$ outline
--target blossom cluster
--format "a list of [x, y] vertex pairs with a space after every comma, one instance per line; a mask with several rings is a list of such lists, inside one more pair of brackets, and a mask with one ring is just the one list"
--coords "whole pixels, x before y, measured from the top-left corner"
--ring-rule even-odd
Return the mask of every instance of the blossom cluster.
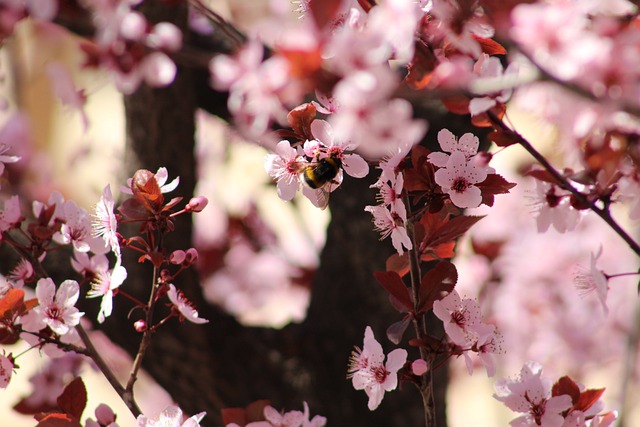
[[452, 343], [459, 347], [464, 356], [469, 374], [473, 373], [473, 363], [469, 355], [471, 351], [477, 353], [481, 362], [484, 366], [490, 378], [496, 373], [495, 361], [492, 355], [501, 352], [502, 337], [495, 325], [484, 323], [480, 320], [480, 308], [476, 300], [468, 299], [461, 299], [455, 290], [442, 299], [434, 302], [433, 307], [434, 314], [443, 322], [445, 331]]
[[549, 378], [542, 377], [542, 366], [534, 362], [528, 362], [522, 367], [519, 377], [512, 380], [506, 379], [498, 381], [495, 386], [496, 392], [493, 397], [504, 403], [509, 409], [523, 414], [509, 423], [515, 427], [535, 426], [550, 427], [605, 427], [611, 425], [616, 419], [618, 415], [614, 412], [601, 413], [605, 404], [599, 399], [605, 389], [585, 389], [581, 387], [568, 377], [561, 378], [554, 385]]

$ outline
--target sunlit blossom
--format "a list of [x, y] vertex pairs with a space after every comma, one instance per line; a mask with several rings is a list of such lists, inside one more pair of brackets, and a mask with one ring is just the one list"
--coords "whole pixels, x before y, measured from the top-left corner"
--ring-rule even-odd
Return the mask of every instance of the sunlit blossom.
[[183, 422], [183, 414], [181, 409], [176, 406], [170, 406], [165, 408], [157, 418], [151, 419], [144, 415], [139, 415], [137, 418], [137, 427], [200, 427], [200, 423], [206, 413], [202, 412], [189, 418]]
[[380, 343], [375, 339], [371, 327], [367, 326], [365, 332], [363, 349], [356, 348], [352, 355], [349, 367], [349, 372], [348, 376], [352, 378], [353, 387], [357, 390], [364, 390], [369, 398], [368, 404], [368, 408], [373, 411], [379, 406], [384, 396], [385, 391], [393, 391], [397, 386], [398, 382], [397, 373], [405, 364], [407, 357], [407, 351], [403, 349], [396, 349], [389, 353], [385, 364], [385, 356]]
[[193, 323], [200, 324], [207, 323], [210, 321], [199, 317], [198, 312], [194, 308], [192, 304], [181, 292], [177, 290], [173, 284], [170, 284], [167, 294], [170, 300], [174, 306], [178, 311], [182, 317], [189, 321]]

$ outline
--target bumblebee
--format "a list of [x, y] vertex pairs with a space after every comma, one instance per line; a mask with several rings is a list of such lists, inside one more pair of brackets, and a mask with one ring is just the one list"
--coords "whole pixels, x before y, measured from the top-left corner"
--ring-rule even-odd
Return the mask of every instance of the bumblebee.
[[342, 163], [340, 158], [334, 156], [330, 156], [321, 159], [317, 159], [305, 166], [301, 173], [302, 181], [310, 188], [317, 191], [318, 207], [325, 209], [328, 204], [332, 184], [340, 184], [335, 180], [341, 171]]

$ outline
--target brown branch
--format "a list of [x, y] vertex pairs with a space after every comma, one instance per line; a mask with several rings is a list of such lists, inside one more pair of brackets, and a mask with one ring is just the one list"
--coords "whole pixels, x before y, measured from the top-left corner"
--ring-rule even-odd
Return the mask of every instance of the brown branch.
[[491, 112], [488, 112], [489, 117], [496, 128], [511, 133], [516, 139], [518, 144], [522, 146], [531, 156], [543, 166], [563, 188], [567, 190], [579, 201], [581, 205], [586, 206], [595, 213], [609, 225], [612, 230], [622, 238], [636, 255], [640, 256], [640, 245], [615, 221], [606, 205], [604, 209], [597, 205], [595, 200], [590, 200], [570, 183], [568, 179], [557, 170], [550, 163], [541, 153], [537, 151], [529, 141], [516, 131], [510, 128], [499, 118]]

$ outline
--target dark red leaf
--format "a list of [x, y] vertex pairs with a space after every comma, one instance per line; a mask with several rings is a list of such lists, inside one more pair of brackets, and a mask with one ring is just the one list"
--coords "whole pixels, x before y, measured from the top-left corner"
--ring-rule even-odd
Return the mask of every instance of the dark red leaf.
[[571, 378], [567, 376], [563, 376], [553, 385], [552, 390], [552, 396], [569, 395], [574, 405], [579, 400], [580, 396], [580, 388]]
[[245, 408], [223, 408], [221, 411], [223, 422], [226, 425], [233, 423], [237, 424], [241, 427], [243, 427], [247, 424], [245, 413]]
[[16, 404], [13, 408], [18, 413], [26, 415], [33, 415], [39, 413], [45, 412], [49, 412], [57, 409], [57, 407], [53, 405], [46, 403], [40, 403], [39, 405], [35, 406], [29, 403], [28, 399], [24, 398]]
[[7, 323], [12, 323], [14, 318], [25, 311], [25, 305], [23, 300], [24, 296], [24, 291], [20, 289], [9, 289], [5, 295], [0, 301], [0, 321], [3, 321]]
[[434, 250], [444, 244], [449, 245], [465, 233], [484, 216], [459, 216], [451, 218], [449, 215], [433, 214], [427, 213], [421, 218], [420, 222], [424, 228], [425, 232], [425, 236], [421, 244], [421, 248], [424, 248], [423, 253], [429, 250]]
[[441, 101], [446, 109], [455, 114], [465, 115], [469, 113], [469, 98], [468, 98], [461, 95], [457, 96], [451, 96], [446, 98], [442, 98]]
[[457, 281], [458, 275], [455, 265], [447, 261], [441, 261], [432, 269], [427, 272], [421, 280], [419, 292], [419, 300], [418, 313], [432, 309], [434, 301], [440, 299], [453, 290]]
[[585, 412], [595, 404], [600, 399], [606, 389], [602, 388], [600, 389], [589, 389], [582, 392], [577, 403], [574, 403], [573, 409]]
[[485, 180], [481, 183], [477, 184], [477, 187], [482, 191], [482, 203], [488, 206], [493, 206], [494, 200], [494, 195], [499, 194], [505, 194], [517, 184], [509, 182], [501, 176], [497, 174], [489, 174]]
[[313, 140], [314, 138], [311, 132], [310, 127], [311, 123], [316, 117], [317, 112], [315, 107], [310, 103], [305, 103], [295, 108], [288, 113], [287, 118], [289, 124], [292, 128], [299, 139], [304, 139]]
[[143, 204], [137, 199], [133, 198], [128, 198], [118, 207], [118, 211], [125, 217], [129, 219], [136, 220], [143, 220], [148, 218], [149, 214], [147, 210]]
[[506, 147], [515, 144], [519, 143], [520, 137], [515, 133], [511, 131], [495, 131], [488, 134], [488, 139], [493, 142], [500, 147]]
[[401, 278], [399, 274], [393, 271], [386, 272], [373, 272], [376, 279], [388, 293], [400, 302], [402, 306], [409, 310], [413, 310], [413, 304], [407, 287]]
[[261, 421], [265, 420], [264, 415], [264, 408], [270, 404], [270, 400], [258, 400], [249, 404], [246, 408], [247, 422]]
[[406, 315], [402, 320], [394, 323], [388, 327], [386, 333], [389, 340], [393, 343], [397, 345], [399, 344], [407, 328], [411, 322], [411, 316]]
[[430, 49], [420, 49], [420, 46], [417, 46], [414, 56], [411, 62], [408, 66], [408, 72], [405, 78], [405, 81], [408, 86], [413, 89], [420, 90], [425, 89], [431, 81], [433, 71], [437, 65], [437, 61]]
[[310, 0], [308, 4], [313, 18], [318, 29], [322, 29], [333, 21], [336, 17], [342, 4], [342, 0]]
[[45, 417], [38, 423], [36, 427], [82, 427], [79, 421], [66, 414], [54, 413], [56, 414], [50, 414]]
[[80, 419], [87, 403], [87, 394], [85, 385], [81, 377], [76, 377], [73, 381], [66, 386], [62, 394], [57, 398], [57, 403], [62, 410], [67, 414], [78, 420]]
[[489, 55], [506, 55], [507, 51], [501, 44], [492, 39], [488, 38], [483, 38], [473, 34], [472, 35], [480, 45], [483, 52]]
[[392, 271], [397, 273], [400, 277], [404, 277], [408, 273], [410, 269], [410, 262], [406, 251], [403, 255], [399, 255], [395, 253], [388, 258], [385, 265], [386, 271], [390, 272]]

